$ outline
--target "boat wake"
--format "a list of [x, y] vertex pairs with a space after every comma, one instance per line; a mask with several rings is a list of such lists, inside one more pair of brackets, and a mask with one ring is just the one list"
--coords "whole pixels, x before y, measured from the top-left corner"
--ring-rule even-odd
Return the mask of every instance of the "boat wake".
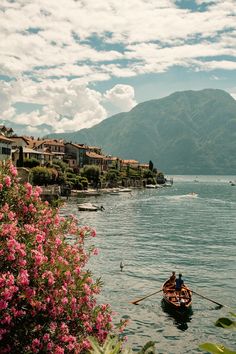
[[189, 199], [198, 198], [198, 194], [193, 192], [191, 193], [181, 195], [169, 196], [164, 197], [166, 198], [166, 199], [178, 201], [178, 200], [182, 200], [185, 199], [183, 200]]

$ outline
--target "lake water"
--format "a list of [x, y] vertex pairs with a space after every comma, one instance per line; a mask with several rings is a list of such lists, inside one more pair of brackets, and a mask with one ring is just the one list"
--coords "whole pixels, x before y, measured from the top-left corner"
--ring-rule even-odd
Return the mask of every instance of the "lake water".
[[[214, 323], [219, 317], [228, 316], [230, 311], [236, 312], [236, 187], [229, 184], [229, 180], [236, 180], [234, 176], [176, 176], [172, 187], [151, 190], [143, 189], [117, 195], [105, 195], [86, 198], [86, 200], [104, 206], [105, 212], [78, 212], [77, 205], [81, 200], [70, 199], [62, 209], [61, 213], [75, 213], [82, 225], [89, 225], [97, 229], [97, 237], [93, 240], [100, 253], [90, 261], [89, 266], [95, 277], [102, 277], [104, 284], [99, 301], [111, 304], [112, 308], [116, 312], [115, 319], [124, 318], [130, 321], [125, 333], [128, 337], [128, 346], [137, 349], [151, 339], [156, 342], [156, 352], [168, 354], [193, 353], [202, 353], [198, 348], [199, 344], [207, 341], [221, 343], [236, 350], [236, 333], [214, 327]], [[183, 320], [175, 317], [163, 310], [160, 293], [144, 300], [137, 306], [129, 302], [157, 291], [173, 270], [182, 273], [185, 281], [193, 290], [231, 308], [223, 307], [219, 309], [214, 303], [193, 294], [192, 315]], [[121, 260], [125, 265], [122, 273], [119, 267]], [[191, 192], [197, 193], [197, 196], [190, 196]]]

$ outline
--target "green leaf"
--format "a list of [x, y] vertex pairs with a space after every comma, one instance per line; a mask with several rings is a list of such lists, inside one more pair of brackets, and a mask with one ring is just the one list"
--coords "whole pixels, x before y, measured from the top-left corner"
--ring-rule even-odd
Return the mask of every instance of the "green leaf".
[[236, 354], [236, 352], [231, 350], [220, 344], [206, 343], [204, 343], [199, 346], [200, 350], [201, 349], [209, 352], [215, 354]]
[[223, 318], [220, 318], [216, 321], [215, 326], [220, 327], [226, 328], [229, 329], [236, 329], [236, 322], [231, 320], [232, 319], [221, 317]]
[[147, 342], [144, 346], [139, 352], [138, 354], [154, 354], [155, 352], [155, 343], [152, 341], [148, 341], [150, 342]]

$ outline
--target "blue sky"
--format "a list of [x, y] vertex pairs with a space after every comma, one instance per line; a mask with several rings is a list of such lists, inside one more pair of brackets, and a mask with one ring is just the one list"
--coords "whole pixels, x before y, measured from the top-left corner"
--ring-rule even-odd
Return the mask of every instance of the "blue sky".
[[123, 111], [128, 111], [138, 103], [152, 99], [166, 96], [176, 91], [216, 88], [226, 90], [236, 99], [236, 0], [131, 0], [127, 1], [107, 0], [1, 0], [0, 5], [0, 124], [13, 127], [16, 133], [39, 136], [52, 132], [61, 132], [74, 131], [92, 126], [114, 114]]

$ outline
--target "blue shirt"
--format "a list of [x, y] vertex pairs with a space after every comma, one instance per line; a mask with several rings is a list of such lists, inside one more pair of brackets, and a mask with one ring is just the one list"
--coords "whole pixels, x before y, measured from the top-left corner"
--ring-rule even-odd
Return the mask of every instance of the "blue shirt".
[[180, 290], [182, 285], [183, 285], [184, 282], [182, 278], [177, 278], [176, 281], [176, 290]]

